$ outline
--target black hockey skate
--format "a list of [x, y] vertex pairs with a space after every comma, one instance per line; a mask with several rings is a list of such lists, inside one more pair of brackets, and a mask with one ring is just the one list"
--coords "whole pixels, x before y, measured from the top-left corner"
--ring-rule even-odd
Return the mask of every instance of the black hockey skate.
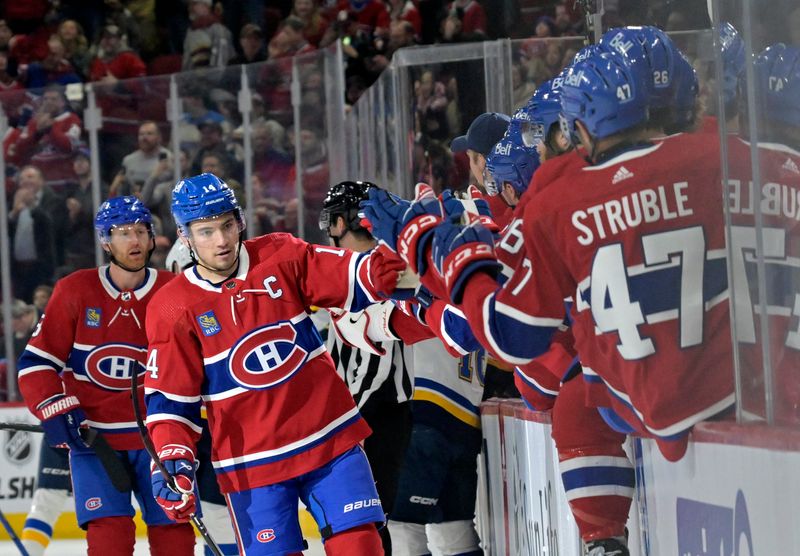
[[614, 538], [592, 541], [586, 544], [586, 556], [630, 556], [630, 553], [624, 541]]

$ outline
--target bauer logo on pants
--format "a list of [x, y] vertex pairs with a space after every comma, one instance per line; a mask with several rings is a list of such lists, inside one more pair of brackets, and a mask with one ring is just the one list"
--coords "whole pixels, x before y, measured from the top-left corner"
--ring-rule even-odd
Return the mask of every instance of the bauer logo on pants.
[[263, 529], [257, 533], [257, 540], [262, 543], [267, 543], [271, 542], [275, 540], [276, 536], [273, 529]]

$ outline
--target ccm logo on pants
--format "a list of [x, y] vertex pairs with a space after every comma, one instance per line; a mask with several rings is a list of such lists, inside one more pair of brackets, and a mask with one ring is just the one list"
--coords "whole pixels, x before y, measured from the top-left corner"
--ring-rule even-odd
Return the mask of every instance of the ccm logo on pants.
[[423, 497], [414, 495], [409, 498], [410, 502], [415, 504], [428, 505], [432, 506], [437, 504], [438, 498]]

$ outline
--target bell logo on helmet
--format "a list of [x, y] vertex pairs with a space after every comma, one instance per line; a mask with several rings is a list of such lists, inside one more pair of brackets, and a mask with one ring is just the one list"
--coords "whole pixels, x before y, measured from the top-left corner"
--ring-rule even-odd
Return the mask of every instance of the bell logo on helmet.
[[564, 85], [571, 86], [578, 86], [582, 79], [584, 74], [583, 70], [576, 72], [572, 72], [567, 75], [564, 79]]
[[512, 144], [509, 142], [501, 142], [496, 145], [495, 149], [495, 153], [501, 155], [507, 156], [511, 153]]
[[632, 41], [624, 41], [624, 34], [620, 32], [615, 35], [609, 42], [609, 45], [614, 49], [618, 51], [623, 54], [627, 54], [627, 53], [634, 45]]
[[266, 389], [279, 385], [288, 379], [301, 368], [307, 360], [308, 352], [297, 344], [297, 331], [292, 323], [285, 321], [257, 329], [244, 336], [233, 348], [228, 357], [228, 369], [231, 376], [238, 384], [249, 389]]

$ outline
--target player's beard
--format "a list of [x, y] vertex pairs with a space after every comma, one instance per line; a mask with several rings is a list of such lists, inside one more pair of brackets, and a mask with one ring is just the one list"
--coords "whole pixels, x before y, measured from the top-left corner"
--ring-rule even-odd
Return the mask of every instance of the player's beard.
[[114, 255], [113, 251], [109, 250], [109, 261], [127, 272], [135, 273], [144, 269], [149, 263], [151, 256], [155, 249], [155, 238], [150, 235], [150, 248], [146, 251], [143, 264], [141, 266], [134, 268], [123, 263]]

